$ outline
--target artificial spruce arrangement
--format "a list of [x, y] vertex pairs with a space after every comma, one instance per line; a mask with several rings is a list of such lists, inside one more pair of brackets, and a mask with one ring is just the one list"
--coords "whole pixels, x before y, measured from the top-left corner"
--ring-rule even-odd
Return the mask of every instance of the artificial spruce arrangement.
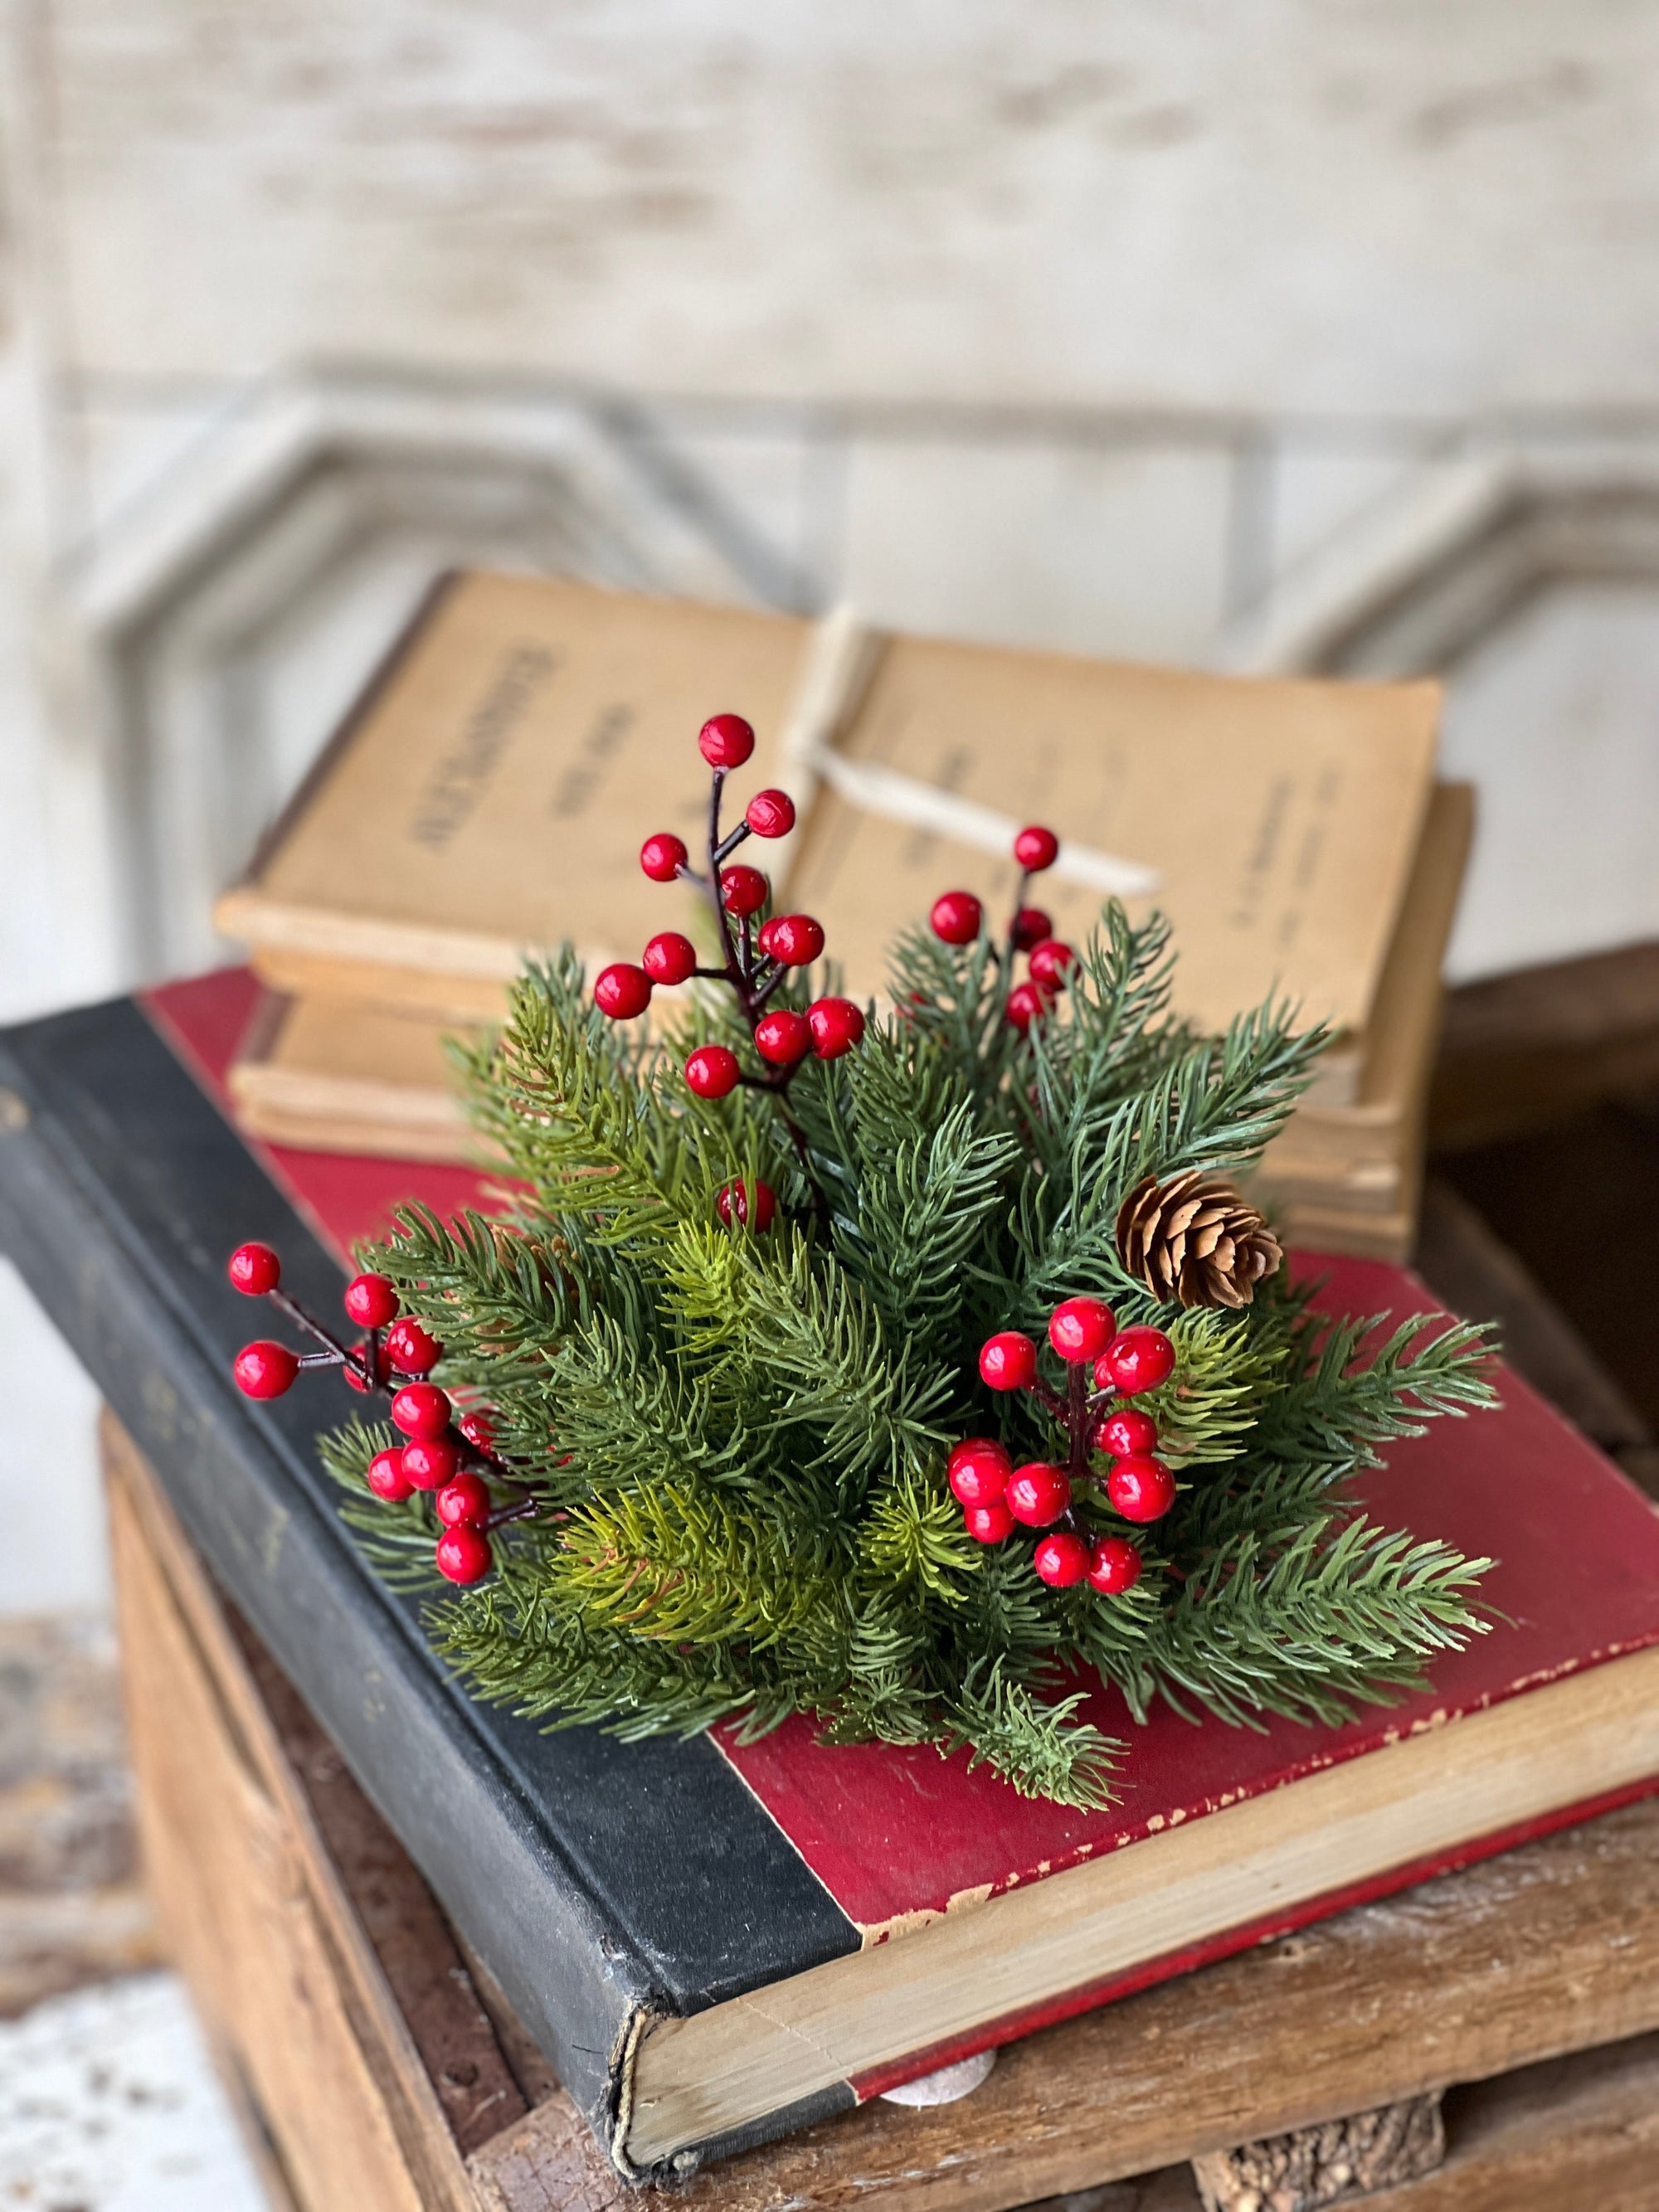
[[[1291, 1112], [1323, 1040], [1271, 1004], [1206, 1037], [1171, 1018], [1168, 930], [1109, 906], [1089, 944], [1060, 945], [1027, 890], [1059, 850], [1048, 830], [1022, 831], [1017, 912], [998, 937], [970, 892], [948, 891], [893, 951], [890, 1016], [810, 988], [825, 936], [809, 915], [770, 915], [768, 878], [729, 854], [794, 824], [787, 795], [763, 791], [723, 833], [723, 787], [754, 748], [748, 724], [721, 714], [700, 733], [713, 781], [705, 866], [669, 832], [646, 840], [646, 874], [700, 886], [712, 911], [714, 959], [672, 931], [587, 985], [568, 951], [519, 982], [501, 1036], [463, 1059], [477, 1121], [518, 1186], [501, 1213], [447, 1220], [411, 1206], [345, 1297], [362, 1341], [347, 1346], [284, 1297], [276, 1255], [245, 1245], [230, 1267], [239, 1288], [272, 1296], [319, 1347], [250, 1345], [236, 1369], [251, 1395], [276, 1395], [305, 1364], [340, 1364], [360, 1390], [391, 1392], [391, 1425], [355, 1421], [325, 1448], [354, 1528], [389, 1581], [429, 1589], [432, 1639], [477, 1694], [558, 1724], [599, 1721], [629, 1736], [732, 1722], [750, 1736], [802, 1711], [827, 1739], [963, 1747], [1020, 1790], [1085, 1807], [1107, 1802], [1124, 1747], [1082, 1714], [1094, 1678], [1115, 1686], [1137, 1721], [1157, 1698], [1240, 1723], [1267, 1712], [1328, 1720], [1396, 1693], [1482, 1626], [1473, 1589], [1487, 1563], [1372, 1524], [1345, 1489], [1389, 1440], [1491, 1402], [1480, 1331], [1415, 1316], [1400, 1327], [1315, 1314], [1238, 1180]], [[656, 987], [702, 981], [677, 1025], [636, 1029]]]

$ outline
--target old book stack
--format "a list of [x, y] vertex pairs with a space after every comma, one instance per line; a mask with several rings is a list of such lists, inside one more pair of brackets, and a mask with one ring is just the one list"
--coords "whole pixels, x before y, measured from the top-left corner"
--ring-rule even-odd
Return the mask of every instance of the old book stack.
[[[1434, 1658], [1431, 1686], [1329, 1722], [1198, 1726], [1161, 1701], [1139, 1727], [1103, 1687], [1087, 1692], [1106, 1732], [1133, 1739], [1115, 1803], [1091, 1811], [1016, 1795], [984, 1765], [918, 1743], [823, 1745], [802, 1715], [752, 1741], [731, 1729], [628, 1741], [593, 1727], [546, 1733], [539, 1717], [466, 1697], [416, 1625], [418, 1605], [372, 1572], [319, 1462], [319, 1440], [362, 1403], [335, 1374], [272, 1404], [242, 1396], [229, 1372], [249, 1312], [225, 1277], [225, 1247], [250, 1230], [281, 1249], [283, 1285], [319, 1311], [337, 1310], [343, 1255], [379, 1225], [388, 1195], [455, 1204], [461, 1170], [246, 1148], [217, 1110], [229, 1036], [251, 991], [234, 970], [0, 1033], [0, 1245], [72, 1341], [159, 1478], [186, 1534], [362, 1783], [623, 2175], [683, 2181], [702, 2164], [840, 2114], [909, 2080], [1316, 1920], [1651, 1793], [1659, 1779], [1659, 1522], [1649, 1500], [1511, 1374], [1495, 1374], [1503, 1409], [1400, 1440], [1362, 1480], [1359, 1498], [1422, 1542], [1501, 1555], [1483, 1587], [1492, 1632]], [[338, 1924], [314, 1917], [305, 1879], [270, 1844], [276, 1813], [229, 1705], [232, 1788], [216, 1792], [170, 1736], [165, 1746], [190, 1823], [167, 1841], [196, 1861], [188, 1893], [222, 1988], [272, 1989], [263, 2020], [294, 2016], [284, 1990], [326, 2027]], [[1456, 2078], [1469, 2021], [1559, 2051], [1596, 1996], [1603, 2036], [1645, 2033], [1656, 2012], [1618, 1942], [1589, 1970], [1558, 1976], [1563, 2035], [1491, 1946], [1480, 1996], [1427, 2025], [1411, 2087]], [[1316, 1299], [1335, 1313], [1425, 1312], [1423, 1286], [1386, 1262], [1336, 1257]], [[1364, 2048], [1370, 2081], [1390, 2063], [1387, 2020], [1327, 1994], [1288, 2000], [1304, 2043]], [[1031, 2197], [1032, 2163], [984, 2154], [968, 2179], [958, 2143], [937, 2201], [985, 2212]], [[191, 1627], [145, 1699], [188, 1720], [199, 1641]], [[1095, 2121], [1079, 2186], [1111, 2176], [1133, 2099]], [[1534, 1859], [1506, 1889], [1550, 1943], [1547, 1869]], [[805, 2209], [854, 2201], [826, 2162], [810, 2189], [763, 2193]], [[1353, 1974], [1372, 1996], [1399, 1942], [1372, 1939]], [[1443, 1891], [1403, 1916], [1419, 1929], [1446, 1927]], [[1046, 2142], [1059, 2139], [1050, 2075], [1036, 2094]], [[1642, 2189], [1549, 2201], [1650, 2206]], [[266, 2029], [261, 2065], [303, 2079]], [[708, 2203], [757, 2203], [763, 2197], [720, 2179]], [[604, 2202], [548, 2185], [539, 2205]], [[307, 2203], [414, 2203], [359, 2192]], [[255, 1822], [254, 1865], [240, 1847], [243, 1817]], [[914, 2136], [899, 2169], [913, 2205]], [[1138, 2104], [1179, 2107], [1164, 2087]]]
[[825, 623], [646, 599], [561, 580], [472, 573], [448, 579], [434, 595], [218, 913], [225, 933], [246, 942], [266, 993], [229, 1079], [246, 1131], [288, 1146], [459, 1160], [477, 1157], [447, 1078], [444, 1036], [495, 1018], [524, 956], [570, 938], [591, 962], [630, 957], [660, 928], [702, 926], [690, 893], [649, 884], [636, 866], [642, 793], [659, 826], [693, 833], [707, 797], [685, 732], [718, 708], [740, 710], [762, 735], [753, 784], [781, 783], [800, 804], [798, 829], [764, 854], [778, 896], [824, 921], [855, 994], [881, 993], [880, 948], [949, 879], [1005, 906], [1013, 886], [1011, 836], [1028, 818], [1053, 823], [1066, 842], [1041, 894], [1060, 937], [1083, 937], [1105, 896], [1170, 915], [1179, 950], [1178, 1011], [1212, 1026], [1276, 989], [1338, 1032], [1317, 1085], [1262, 1165], [1262, 1182], [1292, 1240], [1315, 1249], [1400, 1258], [1413, 1235], [1425, 1093], [1439, 1011], [1439, 974], [1471, 835], [1470, 793], [1433, 781], [1437, 693], [1432, 686], [1243, 681], [870, 633], [842, 617]]

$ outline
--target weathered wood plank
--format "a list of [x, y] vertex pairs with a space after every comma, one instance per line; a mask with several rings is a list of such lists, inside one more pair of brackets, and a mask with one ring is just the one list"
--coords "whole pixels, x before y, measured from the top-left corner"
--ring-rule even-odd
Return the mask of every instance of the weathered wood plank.
[[1640, 1412], [1570, 1320], [1474, 1207], [1443, 1181], [1431, 1176], [1424, 1191], [1416, 1267], [1432, 1290], [1454, 1311], [1472, 1319], [1498, 1322], [1504, 1358], [1568, 1419], [1610, 1454], [1651, 1447], [1652, 1434]]
[[[1626, 155], [1659, 53], [1651, 12], [1599, 0], [1436, 11], [1432, 40], [1413, 9], [1351, 16], [1305, 0], [1206, 16], [1203, 37], [1176, 10], [896, 10], [876, 2], [766, 12], [716, 1], [636, 11], [431, 0], [395, 9], [230, 0], [45, 0], [21, 15], [41, 190], [68, 370], [205, 380], [321, 356], [474, 362], [679, 390], [1068, 404], [1160, 394], [1204, 409], [1452, 416], [1466, 406], [1651, 404], [1644, 334], [1656, 313], [1651, 176]], [[1132, 539], [1113, 568], [1121, 591], [1137, 587]]]
[[1610, 1097], [1659, 1085], [1659, 944], [1647, 943], [1504, 974], [1459, 987], [1447, 994], [1442, 1036], [1429, 1106], [1430, 1148], [1457, 1150], [1547, 1127]]
[[462, 2154], [473, 2150], [520, 2118], [529, 2106], [446, 1919], [395, 1838], [352, 1779], [339, 1753], [285, 1677], [234, 1610], [226, 1606], [227, 1621], [291, 1768], [309, 1803], [329, 1859], [370, 1944]]
[[[696, 2177], [684, 2193], [689, 2212], [841, 2212], [854, 2205], [945, 2212], [988, 2212], [1026, 2197], [1071, 2192], [1209, 2149], [1218, 2149], [1659, 2026], [1659, 1805], [1632, 1807], [1114, 2005], [1007, 2049], [987, 2084], [961, 2105], [917, 2111], [878, 2103]], [[571, 2148], [564, 2118], [544, 2106], [472, 2162], [477, 2175], [509, 2160], [515, 2177], [533, 2176], [540, 2158], [552, 2179], [526, 2205], [552, 2204]]]
[[293, 2197], [314, 2212], [471, 2212], [475, 2201], [440, 2100], [287, 1761], [281, 1741], [249, 1679], [204, 1573], [131, 1443], [106, 1417], [103, 1437], [140, 1832], [149, 1877], [171, 1948], [206, 2016], [212, 2042], [235, 2055], [233, 2091], [274, 2148]]
[[1653, 2212], [1659, 2204], [1659, 2038], [1649, 2035], [1620, 2046], [1577, 2054], [1485, 2082], [1448, 2099], [1445, 2115], [1450, 2146], [1444, 2164], [1431, 2175], [1364, 2201], [1376, 2212]]
[[[927, 2110], [877, 2104], [699, 2175], [673, 2196], [683, 2212], [844, 2212], [857, 2204], [930, 2212], [996, 2212], [1032, 2198], [1123, 2182], [1122, 2212], [1192, 2203], [1190, 2182], [1152, 2172], [1182, 2159], [1659, 2027], [1659, 1804], [1632, 1807], [1136, 1996], [1008, 2048], [986, 2085], [963, 2103]], [[478, 2144], [465, 2104], [434, 2085], [465, 2026], [470, 2057], [496, 2065], [473, 2000], [431, 2033], [432, 1956], [454, 1960], [453, 1945], [419, 1878], [276, 1677], [258, 1678], [137, 1454], [116, 1433], [109, 1437], [118, 1565], [131, 1661], [135, 1745], [163, 1914], [194, 1984], [239, 2052], [260, 2107], [286, 2150], [294, 2129], [326, 2173], [296, 2178], [310, 2212], [416, 2203], [461, 2212], [609, 2212], [629, 2200], [563, 2092], [536, 2081], [540, 2103]], [[419, 2039], [398, 2011], [388, 1965], [423, 2025]], [[379, 2159], [397, 2179], [364, 2196], [363, 2168]], [[455, 2129], [476, 2145], [462, 2170]]]
[[154, 1966], [160, 1957], [154, 1914], [139, 1879], [114, 1643], [105, 1625], [93, 1619], [49, 1615], [0, 1621], [0, 2018], [21, 2013], [40, 2000], [88, 1982]]

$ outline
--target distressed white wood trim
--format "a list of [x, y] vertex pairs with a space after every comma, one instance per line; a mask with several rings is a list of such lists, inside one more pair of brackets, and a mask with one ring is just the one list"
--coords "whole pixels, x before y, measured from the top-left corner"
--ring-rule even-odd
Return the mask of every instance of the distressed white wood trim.
[[[52, 581], [51, 617], [82, 705], [74, 722], [101, 805], [100, 878], [124, 982], [220, 955], [208, 918], [214, 896], [246, 855], [246, 814], [266, 793], [261, 668], [321, 586], [375, 567], [409, 578], [409, 605], [425, 578], [467, 561], [522, 563], [640, 587], [736, 603], [789, 604], [795, 585], [787, 561], [723, 507], [716, 489], [637, 435], [624, 410], [567, 394], [507, 396], [374, 375], [316, 373], [272, 379], [210, 421], [189, 452], [58, 562]], [[364, 635], [365, 677], [390, 634]]]
[[206, 427], [192, 452], [62, 565], [59, 586], [88, 629], [110, 635], [157, 618], [177, 592], [188, 589], [204, 561], [252, 529], [307, 471], [332, 457], [410, 467], [443, 463], [485, 473], [538, 470], [557, 473], [623, 537], [643, 532], [665, 572], [689, 564], [712, 594], [764, 602], [783, 596], [788, 569], [772, 548], [754, 544], [741, 568], [705, 526], [719, 507], [712, 490], [696, 487], [697, 516], [668, 495], [642, 448], [612, 425], [605, 405], [566, 397], [517, 400], [463, 388], [447, 392], [324, 375], [278, 378], [256, 389]]
[[1515, 452], [1501, 448], [1426, 465], [1279, 580], [1267, 599], [1225, 631], [1218, 647], [1217, 666], [1233, 673], [1265, 675], [1316, 667], [1330, 647], [1363, 625], [1368, 614], [1492, 521], [1515, 494], [1522, 473]]

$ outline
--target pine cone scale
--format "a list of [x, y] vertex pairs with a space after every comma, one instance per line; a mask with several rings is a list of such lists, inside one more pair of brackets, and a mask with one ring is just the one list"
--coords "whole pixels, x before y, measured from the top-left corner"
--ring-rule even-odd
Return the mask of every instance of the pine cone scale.
[[1154, 1176], [1146, 1177], [1128, 1193], [1120, 1207], [1115, 1230], [1119, 1256], [1127, 1271], [1161, 1299], [1189, 1308], [1207, 1306], [1236, 1310], [1251, 1303], [1257, 1284], [1276, 1271], [1283, 1258], [1279, 1242], [1260, 1211], [1224, 1179], [1190, 1169], [1162, 1183]]

